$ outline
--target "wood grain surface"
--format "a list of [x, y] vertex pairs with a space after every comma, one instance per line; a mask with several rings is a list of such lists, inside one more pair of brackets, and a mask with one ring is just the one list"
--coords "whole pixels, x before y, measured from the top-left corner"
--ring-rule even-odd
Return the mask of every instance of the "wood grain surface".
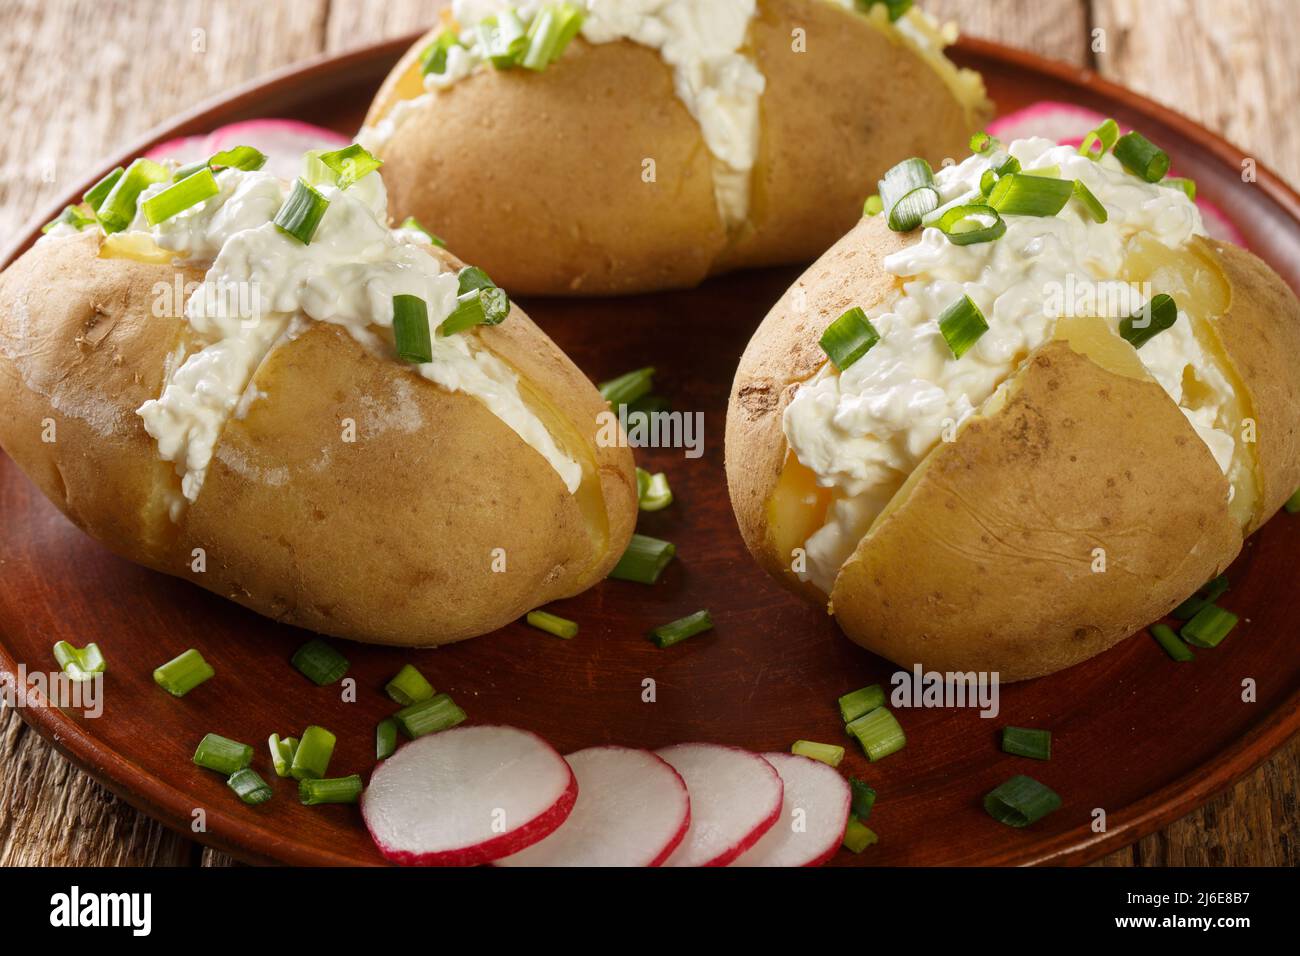
[[[434, 0], [103, 0], [6, 0], [0, 11], [0, 114], [7, 119], [0, 173], [0, 234], [8, 241], [30, 217], [109, 154], [174, 113], [275, 68], [412, 31], [430, 22]], [[926, 8], [959, 21], [965, 31], [1086, 67], [1179, 110], [1223, 134], [1294, 183], [1300, 183], [1300, 126], [1291, 119], [1300, 86], [1293, 53], [1300, 29], [1293, 0], [927, 0]], [[69, 765], [0, 704], [0, 865], [229, 865], [228, 858], [183, 839], [126, 805]], [[1183, 819], [1102, 861], [1102, 865], [1299, 865], [1300, 741], [1294, 741], [1236, 786]]]

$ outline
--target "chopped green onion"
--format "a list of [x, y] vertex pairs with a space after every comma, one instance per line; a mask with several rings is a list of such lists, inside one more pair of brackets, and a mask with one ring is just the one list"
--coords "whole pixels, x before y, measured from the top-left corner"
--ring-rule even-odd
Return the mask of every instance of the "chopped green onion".
[[1119, 127], [1115, 120], [1107, 118], [1098, 127], [1085, 136], [1078, 150], [1079, 155], [1086, 156], [1094, 161], [1099, 161], [1109, 150], [1113, 148], [1119, 137]]
[[1211, 604], [1203, 608], [1181, 628], [1181, 639], [1194, 646], [1204, 648], [1213, 648], [1219, 645], [1238, 623], [1238, 616], [1215, 605]]
[[880, 339], [880, 335], [861, 308], [856, 306], [849, 309], [827, 327], [820, 339], [820, 347], [839, 371], [844, 372], [869, 351]]
[[710, 613], [707, 609], [698, 611], [688, 616], [652, 629], [650, 633], [650, 640], [660, 648], [666, 648], [714, 628]]
[[299, 743], [298, 738], [290, 737], [281, 739], [278, 734], [272, 733], [268, 739], [268, 745], [274, 770], [278, 777], [284, 778], [289, 776], [293, 759]]
[[274, 219], [274, 224], [278, 230], [305, 245], [309, 245], [329, 205], [328, 200], [304, 179], [300, 177], [296, 180], [291, 194]]
[[392, 700], [402, 706], [406, 707], [434, 698], [436, 691], [419, 670], [407, 663], [385, 686], [385, 691]]
[[879, 837], [856, 817], [851, 815], [847, 823], [842, 843], [844, 847], [854, 854], [859, 854], [868, 847], [877, 843]]
[[986, 132], [981, 131], [971, 135], [969, 142], [969, 147], [971, 152], [975, 154], [982, 154], [988, 151], [997, 145], [997, 140], [995, 139]]
[[349, 669], [349, 661], [325, 641], [317, 638], [309, 641], [298, 649], [291, 658], [292, 665], [312, 681], [319, 686], [325, 686], [339, 681]]
[[214, 676], [215, 672], [196, 649], [190, 649], [153, 671], [153, 678], [158, 685], [174, 696], [181, 697]]
[[884, 705], [886, 698], [882, 685], [874, 684], [841, 696], [837, 701], [842, 719], [847, 724]]
[[317, 159], [334, 173], [335, 185], [341, 190], [345, 190], [384, 164], [361, 145], [354, 143], [341, 149], [318, 154]]
[[1087, 211], [1095, 223], [1105, 223], [1108, 219], [1108, 212], [1100, 201], [1081, 180], [1074, 180], [1073, 197], [1079, 201]]
[[1163, 179], [1170, 167], [1169, 155], [1137, 132], [1130, 132], [1118, 138], [1113, 150], [1115, 156], [1125, 168], [1147, 182], [1156, 183]]
[[440, 336], [449, 336], [479, 325], [498, 325], [508, 317], [510, 310], [510, 302], [505, 292], [497, 287], [474, 289], [458, 296], [457, 305], [439, 327], [438, 332]]
[[1037, 821], [1061, 806], [1061, 800], [1058, 794], [1030, 777], [1019, 775], [1010, 779], [989, 793], [984, 799], [984, 806], [987, 812], [1001, 823], [1017, 828], [1023, 828]]
[[304, 805], [337, 804], [351, 804], [357, 802], [363, 790], [363, 785], [359, 775], [354, 774], [347, 777], [324, 779], [302, 779], [299, 784], [299, 792], [300, 802]]
[[614, 379], [602, 383], [597, 387], [604, 399], [615, 407], [625, 404], [630, 404], [649, 394], [653, 386], [654, 367], [645, 367], [624, 374]]
[[405, 361], [415, 364], [432, 362], [432, 342], [426, 302], [422, 298], [412, 295], [400, 294], [393, 296], [393, 328], [396, 351], [399, 357]]
[[864, 201], [863, 212], [864, 217], [873, 217], [880, 214], [883, 210], [883, 202], [878, 194], [873, 194]]
[[528, 47], [522, 59], [522, 66], [539, 71], [559, 59], [580, 28], [584, 17], [582, 10], [570, 3], [547, 4], [534, 18], [528, 30]]
[[257, 805], [269, 801], [273, 795], [273, 790], [257, 772], [251, 769], [245, 768], [232, 773], [229, 777], [227, 784], [239, 797], [243, 803], [250, 805]]
[[893, 714], [886, 708], [882, 706], [849, 723], [845, 728], [848, 733], [857, 738], [867, 756], [875, 762], [902, 749], [906, 743], [905, 734]]
[[919, 226], [923, 217], [938, 207], [941, 196], [935, 187], [932, 168], [925, 160], [915, 157], [903, 161], [890, 169], [878, 183], [879, 193], [883, 206], [888, 212], [888, 225], [891, 230], [901, 232], [911, 231]]
[[1002, 177], [1021, 171], [1021, 165], [1018, 159], [1005, 153], [997, 153], [990, 156], [990, 167], [981, 175], [980, 186], [981, 193], [986, 197], [991, 193], [998, 180]]
[[71, 680], [79, 682], [89, 680], [96, 674], [106, 671], [106, 662], [97, 644], [92, 642], [84, 648], [78, 648], [66, 641], [59, 641], [53, 647], [53, 654], [61, 669]]
[[219, 772], [227, 776], [247, 767], [251, 764], [253, 757], [253, 747], [217, 734], [209, 733], [203, 737], [194, 754], [192, 760], [195, 765]]
[[964, 295], [941, 313], [939, 321], [940, 330], [955, 358], [960, 359], [983, 335], [989, 328], [982, 313], [969, 296]]
[[864, 821], [869, 817], [877, 797], [876, 791], [864, 782], [854, 777], [850, 777], [849, 781], [851, 793], [851, 812], [857, 818]]
[[458, 295], [463, 295], [467, 293], [481, 289], [496, 288], [496, 284], [484, 270], [476, 266], [465, 266], [457, 273], [458, 285]]
[[56, 218], [43, 226], [41, 230], [43, 234], [48, 233], [58, 225], [63, 224], [69, 225], [80, 231], [88, 226], [95, 225], [97, 220], [94, 216], [86, 214], [89, 207], [83, 205], [68, 205]]
[[[998, 212], [990, 206], [981, 204], [967, 204], [952, 207], [945, 211], [935, 224], [954, 245], [976, 244], [996, 240], [1006, 233], [1006, 224]], [[992, 222], [986, 223], [981, 220], [990, 218]]]
[[1056, 216], [1074, 193], [1073, 181], [1027, 173], [1011, 173], [999, 179], [989, 195], [988, 204], [1004, 215], [1021, 215], [1041, 217]]
[[575, 622], [544, 611], [535, 610], [526, 614], [526, 620], [529, 625], [543, 631], [566, 640], [571, 639], [579, 633], [579, 625]]
[[391, 756], [396, 750], [397, 732], [398, 728], [396, 720], [387, 717], [376, 726], [376, 760], [384, 760]]
[[1051, 758], [1051, 731], [1045, 730], [1007, 726], [1002, 729], [1001, 749], [1006, 753], [1045, 761]]
[[416, 703], [399, 711], [392, 717], [405, 734], [412, 739], [454, 727], [467, 719], [467, 714], [452, 699], [448, 694], [444, 693], [427, 700]]
[[217, 169], [232, 168], [244, 171], [254, 171], [262, 169], [268, 160], [266, 155], [254, 147], [245, 145], [239, 145], [226, 150], [220, 151], [212, 155], [206, 163], [208, 167]]
[[1177, 662], [1190, 662], [1194, 660], [1194, 653], [1178, 636], [1169, 626], [1162, 624], [1156, 624], [1151, 627], [1151, 634], [1157, 642], [1165, 651], [1170, 658]]
[[313, 725], [306, 728], [294, 753], [290, 766], [290, 776], [298, 780], [324, 778], [336, 744], [336, 735], [321, 727]]
[[92, 186], [83, 196], [83, 200], [96, 213], [116, 184], [124, 174], [125, 170], [121, 167], [117, 167]]
[[528, 41], [525, 29], [517, 14], [513, 10], [505, 9], [495, 16], [489, 17], [480, 22], [477, 28], [481, 46], [487, 59], [498, 69], [509, 69], [518, 65], [528, 47]]
[[672, 543], [640, 534], [633, 534], [627, 549], [609, 575], [610, 578], [645, 584], [652, 584], [656, 582], [663, 571], [675, 556], [676, 550]]
[[420, 55], [421, 76], [426, 76], [432, 74], [443, 75], [446, 70], [448, 51], [453, 47], [460, 45], [458, 37], [454, 31], [447, 29], [439, 33]]
[[146, 200], [140, 206], [149, 225], [156, 225], [194, 206], [219, 193], [220, 189], [213, 174], [210, 169], [206, 168], [177, 182]]
[[1190, 200], [1195, 201], [1197, 194], [1197, 186], [1194, 180], [1184, 177], [1165, 177], [1159, 185], [1181, 189]]
[[1135, 349], [1139, 349], [1159, 333], [1173, 326], [1178, 318], [1177, 306], [1173, 298], [1166, 294], [1157, 294], [1142, 308], [1120, 322], [1119, 329], [1121, 336], [1132, 344]]
[[1229, 588], [1229, 583], [1226, 575], [1219, 575], [1205, 585], [1194, 594], [1179, 605], [1171, 612], [1171, 616], [1179, 620], [1188, 620], [1195, 616], [1202, 608], [1217, 601]]
[[824, 763], [832, 767], [838, 767], [845, 754], [845, 748], [841, 746], [814, 742], [805, 740], [798, 740], [791, 746], [791, 754], [807, 757]]
[[428, 238], [432, 244], [441, 248], [446, 248], [446, 244], [444, 240], [426, 228], [414, 217], [407, 217], [402, 223], [400, 228], [404, 230], [411, 230], [420, 232]]
[[1300, 513], [1300, 489], [1296, 489], [1298, 490], [1284, 503], [1284, 507], [1287, 512], [1291, 514]]
[[141, 158], [134, 161], [117, 181], [97, 209], [97, 216], [106, 234], [113, 234], [127, 229], [135, 218], [138, 198], [148, 186], [169, 181], [172, 175], [165, 167], [148, 159]]
[[172, 176], [172, 181], [175, 183], [187, 178], [206, 169], [210, 169], [209, 161], [199, 161], [176, 168]]
[[652, 474], [645, 470], [638, 467], [636, 471], [638, 486], [638, 506], [641, 511], [654, 512], [667, 508], [673, 501], [673, 495], [665, 474], [661, 473]]

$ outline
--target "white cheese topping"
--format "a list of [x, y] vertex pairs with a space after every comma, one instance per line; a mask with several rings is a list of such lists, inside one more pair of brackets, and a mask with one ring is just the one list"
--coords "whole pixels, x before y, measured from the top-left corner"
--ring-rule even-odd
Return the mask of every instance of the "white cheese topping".
[[[884, 267], [902, 281], [899, 291], [869, 316], [882, 338], [865, 356], [840, 375], [829, 364], [799, 389], [784, 413], [784, 434], [795, 455], [833, 494], [826, 525], [807, 541], [808, 572], [805, 576], [828, 594], [841, 566], [908, 475], [937, 444], [983, 404], [1033, 350], [1050, 340], [1057, 316], [1074, 311], [1119, 320], [1137, 310], [1158, 289], [1140, 290], [1112, 281], [1122, 274], [1129, 239], [1140, 234], [1175, 248], [1204, 233], [1198, 209], [1180, 189], [1146, 183], [1124, 170], [1110, 154], [1098, 163], [1045, 139], [1026, 139], [1008, 147], [1026, 172], [1059, 167], [1060, 178], [1081, 180], [1109, 212], [1107, 223], [1096, 223], [1074, 199], [1055, 217], [1006, 216], [1007, 232], [994, 242], [955, 246], [936, 227], [925, 228], [918, 242], [884, 259]], [[1196, 407], [1183, 410], [1226, 474], [1235, 448], [1230, 426], [1221, 414], [1233, 391], [1203, 352], [1188, 318], [1181, 311], [1176, 325], [1156, 336], [1135, 353], [1173, 400], [1183, 404], [1185, 383], [1199, 383]], [[940, 314], [965, 293], [985, 315], [990, 330], [960, 359], [954, 359], [937, 325]], [[980, 178], [991, 163], [974, 155], [961, 164], [938, 171], [935, 178], [944, 204], [979, 194]], [[1075, 307], [1081, 285], [1095, 291], [1083, 311]], [[1218, 397], [1207, 404], [1200, 392]]]

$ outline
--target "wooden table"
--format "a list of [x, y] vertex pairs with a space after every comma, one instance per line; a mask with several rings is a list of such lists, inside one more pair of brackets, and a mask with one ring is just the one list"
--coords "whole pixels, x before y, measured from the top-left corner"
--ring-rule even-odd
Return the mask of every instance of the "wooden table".
[[[106, 156], [174, 113], [271, 70], [314, 56], [408, 33], [429, 22], [432, 0], [9, 0], [0, 9], [0, 114], [7, 120], [0, 176], [0, 235], [7, 237]], [[1300, 183], [1300, 124], [1293, 119], [1300, 83], [1293, 52], [1300, 33], [1294, 0], [923, 0], [923, 5], [942, 17], [957, 18], [965, 31], [1093, 69], [1198, 119], [1235, 142], [1294, 183]], [[0, 865], [228, 865], [233, 861], [159, 826], [68, 764], [14, 714], [0, 706]], [[1300, 740], [1295, 740], [1232, 789], [1164, 830], [1105, 858], [1102, 865], [1299, 865]]]

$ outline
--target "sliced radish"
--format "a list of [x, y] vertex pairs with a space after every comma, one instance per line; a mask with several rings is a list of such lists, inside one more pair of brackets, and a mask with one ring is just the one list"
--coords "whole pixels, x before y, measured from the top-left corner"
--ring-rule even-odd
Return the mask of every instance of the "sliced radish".
[[786, 753], [767, 753], [762, 756], [777, 770], [784, 784], [784, 793], [781, 819], [750, 849], [730, 864], [737, 867], [796, 867], [817, 866], [827, 861], [837, 852], [844, 835], [851, 803], [850, 788], [842, 776], [832, 767], [809, 758]]
[[695, 743], [671, 746], [657, 751], [658, 755], [674, 767], [685, 781], [690, 796], [691, 822], [682, 843], [663, 865], [674, 867], [725, 866], [756, 843], [779, 819], [782, 804], [783, 786], [777, 771], [763, 758], [737, 748], [710, 744]]
[[584, 749], [566, 757], [578, 783], [578, 798], [572, 813], [557, 830], [525, 850], [495, 862], [497, 866], [559, 867], [563, 866], [652, 867], [661, 865], [684, 839], [691, 818], [690, 801], [683, 779], [669, 764], [651, 752], [614, 746]]
[[386, 859], [409, 865], [475, 865], [490, 862], [528, 847], [554, 831], [569, 816], [577, 796], [577, 782], [565, 759], [536, 734], [506, 726], [458, 727], [422, 737], [402, 747], [375, 770], [361, 801], [361, 811], [371, 835]]
[[250, 145], [262, 151], [269, 158], [265, 169], [286, 180], [293, 180], [299, 173], [302, 155], [309, 150], [342, 148], [352, 142], [349, 138], [331, 130], [290, 119], [256, 119], [222, 126], [207, 135], [174, 139], [158, 145], [146, 154], [147, 158], [157, 160], [172, 159], [182, 164], [205, 160], [214, 153], [239, 145]]

